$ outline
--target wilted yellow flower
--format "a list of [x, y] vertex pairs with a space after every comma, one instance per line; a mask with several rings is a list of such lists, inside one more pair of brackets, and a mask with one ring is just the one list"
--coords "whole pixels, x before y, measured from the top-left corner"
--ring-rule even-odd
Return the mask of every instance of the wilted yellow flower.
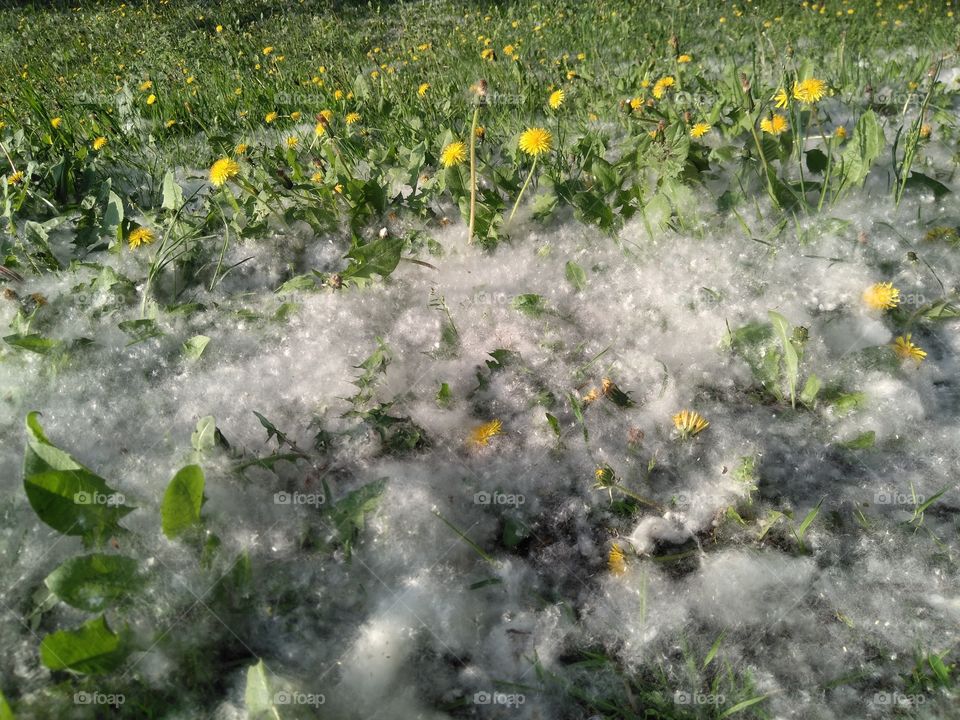
[[657, 81], [654, 85], [652, 92], [656, 99], [662, 99], [668, 89], [674, 86], [676, 80], [671, 76], [665, 76]]
[[157, 100], [156, 95], [152, 94], [151, 94], [147, 97], [146, 104], [149, 105], [153, 105], [156, 101]]
[[535, 157], [550, 151], [552, 144], [552, 135], [546, 129], [534, 127], [526, 130], [520, 135], [518, 146], [520, 150], [529, 155]]
[[212, 184], [216, 187], [221, 187], [230, 179], [239, 174], [240, 168], [239, 164], [234, 160], [230, 158], [221, 158], [214, 163], [210, 170], [209, 177]]
[[699, 139], [708, 133], [713, 128], [710, 124], [703, 122], [698, 122], [691, 127], [690, 134], [692, 138]]
[[762, 119], [760, 125], [762, 131], [772, 135], [777, 135], [781, 134], [787, 130], [789, 125], [785, 116], [781, 114], [773, 114], [772, 116]]
[[99, 151], [103, 149], [107, 144], [107, 138], [103, 136], [99, 136], [92, 141], [92, 147], [94, 151]]
[[56, 118], [52, 118], [50, 122], [52, 127], [55, 129], [59, 129], [61, 126], [62, 122], [62, 118], [60, 117], [54, 117]]
[[264, 118], [265, 122], [269, 124], [275, 121], [279, 116], [277, 112], [271, 111], [266, 114]]
[[345, 121], [348, 126], [356, 123], [360, 122], [361, 118], [360, 114], [355, 112], [350, 112], [345, 117]]
[[440, 159], [441, 165], [446, 168], [453, 167], [465, 161], [467, 155], [465, 143], [460, 141], [455, 141], [443, 148]]
[[872, 309], [882, 310], [893, 309], [899, 304], [899, 289], [895, 288], [891, 282], [884, 283], [876, 283], [867, 288], [863, 295], [863, 300], [866, 305]]
[[548, 101], [548, 103], [551, 109], [556, 110], [560, 108], [565, 99], [565, 92], [561, 89], [557, 89], [550, 94]]
[[248, 148], [247, 144], [243, 143], [240, 143], [235, 146], [234, 153], [237, 155], [241, 155], [245, 154]]
[[608, 556], [608, 567], [611, 573], [617, 576], [624, 575], [627, 570], [625, 556], [619, 544], [614, 543], [611, 547]]
[[795, 82], [793, 88], [793, 97], [798, 100], [804, 103], [813, 103], [817, 102], [824, 97], [827, 87], [825, 81], [815, 78], [809, 78], [799, 82]]
[[156, 238], [154, 232], [150, 229], [146, 227], [138, 227], [130, 232], [128, 239], [129, 246], [132, 250], [143, 244], [149, 244], [155, 241]]
[[899, 358], [903, 360], [913, 359], [917, 364], [922, 362], [928, 354], [923, 350], [912, 342], [912, 334], [909, 333], [904, 336], [897, 337], [893, 346], [894, 351]]
[[679, 431], [682, 438], [691, 437], [698, 434], [709, 426], [709, 422], [698, 412], [684, 409], [680, 411], [672, 417], [675, 428]]
[[789, 103], [789, 96], [784, 88], [780, 88], [774, 96], [773, 98], [775, 105], [778, 109], [783, 109], [787, 107]]
[[419, 97], [424, 98], [430, 88], [431, 87], [429, 83], [422, 83], [418, 88], [417, 93]]
[[139, 91], [144, 92], [151, 89], [153, 86], [153, 82], [150, 80], [145, 80], [140, 86]]
[[486, 446], [492, 438], [502, 433], [502, 423], [498, 418], [474, 428], [471, 432], [469, 439], [471, 444], [478, 446]]
[[930, 137], [932, 132], [932, 128], [930, 124], [923, 124], [920, 129], [919, 134], [920, 138], [924, 139], [928, 139]]

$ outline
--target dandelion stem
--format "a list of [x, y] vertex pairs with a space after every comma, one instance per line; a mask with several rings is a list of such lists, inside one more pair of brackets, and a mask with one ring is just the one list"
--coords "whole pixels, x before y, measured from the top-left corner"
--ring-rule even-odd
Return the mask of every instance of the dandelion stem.
[[476, 193], [477, 183], [476, 160], [476, 139], [478, 123], [481, 106], [479, 103], [474, 112], [471, 126], [470, 137], [470, 208], [468, 234], [468, 242], [473, 242], [476, 210]]
[[535, 155], [533, 161], [530, 171], [522, 187], [510, 214], [507, 223], [508, 226], [513, 218], [521, 201], [522, 197], [530, 182], [535, 171], [537, 164], [538, 156]]

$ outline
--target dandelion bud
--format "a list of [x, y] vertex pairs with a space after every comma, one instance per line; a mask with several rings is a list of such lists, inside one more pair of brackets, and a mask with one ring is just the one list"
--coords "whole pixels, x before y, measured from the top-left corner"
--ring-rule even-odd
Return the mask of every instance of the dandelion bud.
[[749, 79], [745, 73], [740, 73], [740, 81], [743, 92], [749, 94], [751, 89], [751, 83]]
[[384, 227], [380, 229], [379, 233], [379, 237], [380, 239], [384, 239], [388, 237], [389, 233], [388, 228]]
[[616, 481], [616, 477], [612, 468], [608, 465], [603, 465], [595, 469], [595, 487], [604, 489], [612, 487]]
[[668, 42], [671, 48], [677, 53], [679, 46], [679, 40], [676, 35], [673, 35], [669, 38]]

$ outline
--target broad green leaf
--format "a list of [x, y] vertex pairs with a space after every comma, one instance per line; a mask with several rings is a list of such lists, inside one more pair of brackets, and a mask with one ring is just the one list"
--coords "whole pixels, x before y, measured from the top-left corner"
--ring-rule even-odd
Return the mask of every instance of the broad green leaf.
[[540, 317], [546, 310], [546, 304], [544, 298], [537, 294], [530, 293], [519, 295], [513, 298], [511, 305], [513, 308], [531, 317]]
[[191, 445], [196, 451], [201, 452], [208, 450], [214, 447], [216, 440], [216, 425], [214, 416], [204, 416], [197, 423], [195, 431], [191, 434]]
[[783, 354], [784, 372], [788, 387], [792, 407], [796, 402], [796, 388], [799, 369], [799, 358], [794, 345], [790, 340], [790, 327], [786, 318], [774, 311], [769, 311], [768, 314], [782, 346]]
[[70, 455], [50, 444], [39, 423], [39, 413], [31, 412], [27, 417], [28, 444], [25, 452], [23, 476], [24, 488], [31, 506], [42, 521], [63, 534], [83, 537], [87, 544], [100, 542], [110, 535], [124, 532], [117, 522], [135, 508], [125, 504], [125, 498], [106, 484], [105, 480], [77, 462]]
[[330, 513], [333, 522], [340, 542], [349, 557], [354, 538], [364, 528], [366, 515], [375, 510], [386, 488], [386, 479], [380, 479], [364, 486], [350, 493], [334, 505]]
[[852, 440], [842, 443], [841, 446], [848, 449], [870, 449], [875, 443], [876, 436], [875, 431], [870, 430], [861, 434]]
[[107, 206], [101, 222], [101, 234], [106, 235], [116, 235], [119, 233], [121, 224], [124, 218], [123, 204], [121, 198], [114, 192], [110, 190], [108, 195]]
[[43, 664], [51, 670], [69, 670], [85, 674], [103, 674], [111, 672], [120, 667], [127, 655], [127, 650], [124, 635], [113, 632], [108, 626], [103, 615], [89, 621], [75, 630], [61, 630], [45, 636], [40, 645], [40, 657]]
[[183, 204], [184, 200], [182, 190], [179, 185], [175, 182], [173, 171], [167, 171], [163, 180], [162, 190], [163, 194], [162, 205], [163, 210], [177, 211]]
[[132, 319], [118, 323], [118, 327], [132, 339], [127, 343], [127, 347], [134, 345], [154, 337], [160, 337], [164, 334], [154, 319]]
[[90, 554], [69, 559], [56, 568], [44, 581], [48, 589], [64, 602], [79, 609], [94, 612], [100, 612], [127, 596], [139, 587], [139, 581], [137, 576], [138, 562], [134, 559], [118, 555]]
[[162, 530], [166, 537], [173, 539], [200, 523], [201, 508], [204, 501], [203, 493], [205, 481], [202, 469], [196, 465], [188, 465], [177, 472], [167, 487], [161, 507]]
[[388, 277], [396, 268], [399, 263], [404, 242], [402, 238], [387, 236], [362, 245], [355, 246], [345, 257], [353, 262], [340, 274], [343, 281], [352, 280], [369, 280], [374, 273], [384, 278]]
[[869, 110], [860, 117], [857, 123], [852, 137], [842, 155], [842, 161], [834, 166], [837, 172], [845, 175], [845, 186], [861, 186], [868, 175], [872, 165], [880, 155], [885, 145], [885, 139], [882, 127], [873, 111]]
[[36, 333], [30, 334], [17, 334], [4, 337], [4, 341], [11, 346], [26, 350], [43, 355], [47, 354], [62, 344], [59, 340], [48, 338]]
[[12, 710], [5, 697], [1, 691], [0, 693], [0, 720], [15, 720]]
[[584, 289], [586, 285], [586, 274], [582, 267], [573, 261], [568, 261], [565, 266], [565, 278], [574, 288], [578, 292]]
[[260, 718], [267, 714], [274, 714], [274, 696], [266, 667], [262, 659], [248, 668], [244, 698], [245, 707], [251, 718]]
[[818, 394], [821, 387], [821, 381], [815, 374], [811, 374], [807, 380], [800, 395], [800, 401], [805, 405], [812, 406]]
[[188, 339], [183, 346], [183, 352], [186, 357], [193, 360], [199, 359], [203, 353], [210, 340], [209, 336], [201, 335], [197, 335]]

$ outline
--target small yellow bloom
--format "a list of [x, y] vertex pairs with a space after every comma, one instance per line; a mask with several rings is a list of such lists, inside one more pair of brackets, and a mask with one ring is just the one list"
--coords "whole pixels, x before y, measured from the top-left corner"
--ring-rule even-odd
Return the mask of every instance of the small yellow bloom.
[[546, 129], [536, 127], [525, 130], [520, 136], [518, 145], [520, 150], [528, 155], [535, 157], [550, 151], [552, 146], [552, 135]]
[[672, 418], [675, 428], [679, 431], [682, 438], [691, 437], [697, 435], [709, 426], [709, 422], [698, 412], [684, 409], [675, 414]]
[[709, 123], [699, 122], [694, 124], [690, 131], [691, 138], [697, 139], [701, 138], [708, 133], [709, 133], [712, 127]]
[[682, 54], [677, 58], [677, 62], [682, 64], [685, 63], [689, 63], [692, 61], [692, 57], [688, 54]]
[[165, 127], [168, 129], [172, 127], [172, 126], [176, 124], [176, 120], [172, 119], [168, 119], [165, 123]]
[[316, 184], [322, 183], [323, 178], [323, 174], [319, 171], [314, 173], [311, 177], [311, 181]]
[[554, 110], [560, 109], [565, 99], [565, 94], [562, 89], [558, 89], [550, 94], [548, 101], [549, 107]]
[[62, 118], [60, 117], [54, 117], [56, 118], [52, 118], [50, 122], [52, 127], [55, 129], [59, 129], [61, 126], [62, 122]]
[[301, 120], [302, 114], [300, 111], [296, 111], [291, 113], [290, 118], [295, 122], [297, 122]]
[[465, 143], [459, 141], [455, 141], [443, 148], [440, 158], [440, 162], [443, 167], [448, 168], [458, 165], [466, 160], [467, 155]]
[[147, 106], [151, 105], [155, 104], [155, 103], [157, 99], [155, 95], [154, 94], [150, 94], [147, 99], [146, 102]]
[[611, 573], [616, 576], [620, 576], [626, 573], [627, 568], [626, 563], [625, 556], [619, 544], [614, 543], [611, 547], [608, 556], [608, 567]]
[[471, 444], [475, 446], [486, 446], [492, 438], [502, 434], [502, 423], [498, 418], [474, 428], [471, 432], [469, 439]]
[[150, 80], [145, 80], [140, 86], [139, 91], [144, 92], [151, 89], [153, 86], [153, 82]]
[[246, 153], [248, 148], [248, 145], [244, 143], [240, 143], [235, 146], [234, 153], [237, 155], [242, 155]]
[[[572, 80], [579, 76], [577, 72], [573, 70], [569, 70], [566, 75], [567, 80]], [[516, 55], [513, 59], [517, 59]]]
[[483, 140], [485, 136], [485, 128], [482, 126], [477, 126], [475, 133], [476, 139]]
[[919, 133], [919, 137], [923, 139], [927, 139], [931, 136], [932, 128], [930, 124], [923, 124], [920, 129]]
[[348, 126], [360, 122], [361, 118], [360, 114], [355, 112], [350, 112], [345, 117], [345, 122]]
[[274, 52], [274, 47], [270, 46], [268, 46], [263, 48], [262, 52], [264, 56], [267, 56]]
[[210, 170], [209, 177], [212, 184], [216, 187], [221, 187], [229, 180], [239, 174], [240, 170], [239, 164], [234, 160], [230, 158], [221, 158], [214, 163]]
[[271, 123], [275, 121], [279, 116], [277, 112], [271, 111], [266, 114], [264, 119], [267, 124]]
[[799, 82], [795, 82], [793, 88], [793, 97], [801, 102], [810, 104], [815, 103], [824, 97], [827, 87], [825, 81], [815, 78], [809, 78]]
[[675, 85], [675, 79], [671, 76], [665, 76], [657, 81], [654, 85], [652, 92], [656, 99], [662, 99], [668, 89]]
[[326, 122], [317, 122], [314, 129], [314, 133], [316, 137], [322, 137], [326, 132]]
[[338, 89], [334, 93], [334, 97], [335, 101], [339, 101], [343, 99], [343, 91]]
[[909, 333], [904, 336], [897, 337], [892, 347], [897, 356], [903, 360], [913, 360], [919, 365], [927, 355], [925, 351], [912, 342], [912, 334]]
[[865, 290], [862, 298], [865, 304], [872, 309], [879, 310], [886, 310], [895, 308], [899, 303], [899, 289], [895, 288], [889, 281], [885, 283], [875, 283]]
[[223, 29], [223, 26], [218, 24], [215, 29], [217, 33], [222, 33]]
[[7, 185], [12, 186], [18, 184], [22, 182], [25, 174], [21, 171], [16, 171], [9, 176], [7, 180]]
[[489, 61], [495, 61], [495, 51], [491, 48], [485, 48], [481, 53], [481, 59]]
[[847, 136], [847, 132], [845, 127], [841, 125], [836, 128], [834, 132], [834, 136], [839, 139], [845, 139]]
[[789, 126], [788, 122], [785, 116], [781, 114], [773, 114], [772, 116], [762, 119], [760, 125], [762, 131], [772, 135], [777, 135], [781, 134], [787, 130]]
[[99, 151], [103, 149], [107, 144], [107, 138], [103, 136], [98, 136], [92, 143], [92, 147], [94, 151]]
[[339, 194], [343, 192], [343, 185], [339, 183], [335, 185], [334, 190], [335, 193]]
[[642, 108], [643, 104], [643, 97], [636, 96], [630, 99], [629, 104], [631, 110], [636, 111]]
[[289, 148], [294, 148], [299, 142], [299, 137], [291, 135], [286, 138], [286, 143]]
[[139, 227], [130, 232], [128, 239], [128, 244], [131, 249], [135, 249], [142, 244], [149, 244], [155, 241], [156, 238], [154, 232], [150, 229], [146, 227]]
[[775, 106], [779, 109], [784, 109], [788, 107], [789, 101], [789, 96], [784, 88], [780, 88], [774, 96]]
[[431, 87], [429, 83], [422, 83], [418, 88], [417, 93], [419, 97], [424, 98], [430, 88]]

